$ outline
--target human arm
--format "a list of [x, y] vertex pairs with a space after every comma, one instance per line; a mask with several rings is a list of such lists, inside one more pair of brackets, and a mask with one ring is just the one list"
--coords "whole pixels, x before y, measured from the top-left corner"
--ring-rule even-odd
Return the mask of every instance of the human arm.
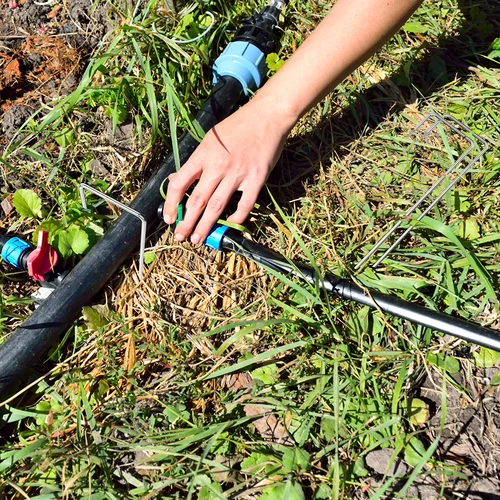
[[182, 168], [170, 177], [164, 211], [165, 222], [172, 223], [175, 219], [178, 206], [191, 184], [198, 182], [186, 204], [185, 218], [176, 228], [176, 238], [182, 241], [190, 235], [192, 243], [199, 243], [205, 239], [235, 191], [243, 191], [236, 211], [228, 220], [235, 223], [243, 223], [253, 206], [262, 187], [280, 155], [286, 138], [299, 118], [333, 89], [351, 72], [381, 47], [415, 10], [422, 0], [338, 0], [325, 18], [279, 71], [264, 86], [253, 99], [207, 133], [201, 144]]

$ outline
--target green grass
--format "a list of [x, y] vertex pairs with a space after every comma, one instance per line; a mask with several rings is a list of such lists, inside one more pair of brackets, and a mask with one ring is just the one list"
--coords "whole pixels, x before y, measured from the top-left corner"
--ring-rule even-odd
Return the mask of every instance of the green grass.
[[[466, 395], [474, 361], [455, 353], [462, 343], [358, 305], [328, 298], [316, 287], [270, 273], [271, 278], [253, 277], [250, 305], [239, 303], [222, 321], [212, 314], [201, 329], [178, 322], [166, 297], [149, 298], [146, 286], [124, 291], [115, 281], [101, 308], [88, 308], [62, 344], [50, 351], [50, 373], [33, 375], [34, 384], [16, 399], [1, 403], [0, 494], [8, 498], [251, 498], [364, 498], [381, 498], [398, 482], [400, 499], [423, 474], [432, 476], [445, 490], [462, 475], [460, 468], [439, 458], [439, 437], [446, 421], [446, 388], [459, 384], [450, 376], [458, 370], [465, 378], [459, 389]], [[500, 73], [490, 45], [498, 28], [498, 7], [491, 1], [458, 4], [453, 0], [427, 1], [392, 41], [297, 125], [277, 175], [269, 180], [274, 200], [264, 200], [251, 227], [257, 240], [292, 258], [313, 263], [318, 269], [352, 277], [360, 284], [478, 322], [495, 324], [498, 320], [499, 178]], [[253, 12], [260, 3], [211, 1], [196, 5], [189, 25], [159, 13], [157, 2], [150, 2], [134, 19], [123, 9], [124, 22], [111, 31], [88, 65], [77, 90], [32, 118], [4, 152], [0, 169], [9, 184], [13, 172], [41, 198], [42, 210], [34, 218], [9, 219], [10, 229], [31, 234], [39, 224], [51, 224], [55, 244], [77, 230], [89, 233], [89, 246], [109, 224], [110, 215], [84, 213], [78, 206], [77, 184], [86, 181], [127, 203], [150, 173], [157, 151], [176, 150], [176, 138], [186, 128], [201, 136], [191, 115], [208, 93], [211, 83], [205, 67], [220, 52], [243, 17]], [[393, 221], [403, 213], [462, 151], [456, 138], [411, 142], [407, 135], [421, 117], [430, 112], [451, 113], [491, 143], [487, 156], [413, 231], [411, 236], [376, 270], [367, 267], [355, 273], [354, 266]], [[424, 423], [415, 423], [412, 405], [425, 373], [444, 373], [441, 425], [431, 440]], [[291, 2], [280, 57], [285, 58], [326, 12], [330, 2]], [[5, 336], [28, 312], [22, 292], [11, 285], [12, 272], [1, 268], [0, 332]], [[380, 487], [368, 487], [373, 475], [364, 460], [371, 451], [388, 448], [408, 466], [405, 478], [379, 477]], [[178, 270], [187, 291], [178, 297], [178, 306], [189, 308], [195, 282], [212, 290], [216, 285], [193, 265], [190, 276]], [[179, 248], [167, 239], [147, 269], [167, 272]], [[171, 38], [192, 37], [204, 29], [208, 9], [219, 19], [209, 36], [192, 45], [176, 45]], [[105, 122], [114, 132], [132, 123], [131, 143], [125, 150], [115, 147], [105, 131]], [[499, 361], [472, 346], [477, 365], [491, 365]], [[111, 180], [101, 179], [89, 167], [95, 159], [107, 167]], [[80, 253], [73, 247], [67, 258], [77, 260]], [[133, 283], [133, 274], [123, 269], [120, 274]], [[219, 257], [202, 255], [209, 263]]]

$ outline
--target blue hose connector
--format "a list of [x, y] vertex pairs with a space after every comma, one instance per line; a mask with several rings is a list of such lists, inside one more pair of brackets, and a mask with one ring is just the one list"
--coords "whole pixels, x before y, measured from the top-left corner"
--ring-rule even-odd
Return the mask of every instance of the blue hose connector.
[[6, 262], [19, 269], [22, 269], [21, 259], [25, 251], [31, 249], [31, 245], [17, 237], [13, 237], [6, 242], [2, 249], [1, 258]]
[[236, 41], [229, 44], [221, 55], [216, 60], [213, 67], [213, 81], [215, 85], [221, 77], [229, 76], [238, 80], [241, 84], [246, 96], [250, 92], [255, 92], [261, 85], [266, 75], [267, 70], [265, 54], [257, 47], [249, 42], [240, 41]]
[[218, 251], [221, 250], [221, 243], [225, 233], [229, 228], [229, 226], [221, 225], [217, 225], [212, 228], [211, 233], [207, 237], [205, 241], [205, 245], [209, 247]]

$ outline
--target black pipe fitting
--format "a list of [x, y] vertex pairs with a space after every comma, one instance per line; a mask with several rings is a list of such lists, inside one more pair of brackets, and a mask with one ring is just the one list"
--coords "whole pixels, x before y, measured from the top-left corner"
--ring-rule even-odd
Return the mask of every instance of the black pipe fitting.
[[276, 29], [279, 23], [280, 10], [275, 7], [267, 6], [259, 13], [251, 16], [243, 21], [243, 26], [237, 32], [234, 38], [234, 42], [238, 41], [251, 43], [261, 50], [266, 55], [277, 51], [278, 47]]

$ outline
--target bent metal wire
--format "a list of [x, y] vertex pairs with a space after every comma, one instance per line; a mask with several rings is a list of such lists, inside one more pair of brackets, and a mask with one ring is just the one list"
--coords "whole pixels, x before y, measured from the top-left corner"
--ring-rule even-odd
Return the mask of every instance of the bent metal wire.
[[[372, 248], [354, 268], [358, 270], [363, 267], [391, 236], [399, 229], [403, 222], [412, 218], [417, 210], [426, 202], [445, 179], [449, 179], [458, 169], [468, 155], [474, 150], [479, 149], [478, 142], [482, 147], [477, 154], [450, 182], [445, 188], [420, 214], [416, 219], [417, 222], [422, 220], [444, 197], [480, 160], [488, 150], [488, 143], [476, 134], [468, 127], [450, 115], [442, 115], [434, 112], [427, 115], [410, 133], [410, 137], [414, 137], [424, 124], [430, 121], [435, 120], [427, 130], [422, 134], [425, 139], [439, 124], [443, 124], [469, 143], [469, 146], [434, 184], [430, 187], [418, 201], [396, 222], [394, 226], [379, 239]], [[412, 229], [411, 225], [391, 244], [372, 266], [374, 268], [379, 266], [408, 235]]]
[[82, 182], [79, 187], [81, 202], [84, 209], [88, 209], [85, 193], [86, 190], [103, 199], [109, 203], [122, 209], [140, 220], [141, 226], [139, 268], [139, 277], [142, 282], [143, 276], [144, 259], [147, 229], [147, 222], [143, 215], [139, 212], [122, 203], [92, 187]]

